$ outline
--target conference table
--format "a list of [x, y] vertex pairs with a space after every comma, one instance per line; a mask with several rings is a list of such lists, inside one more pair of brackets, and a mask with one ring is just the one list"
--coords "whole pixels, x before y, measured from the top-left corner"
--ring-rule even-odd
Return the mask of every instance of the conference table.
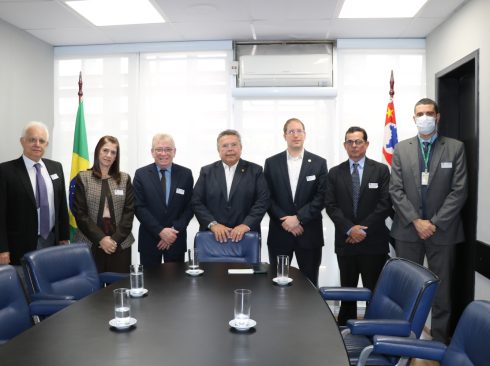
[[[245, 264], [219, 263], [200, 263], [204, 273], [195, 277], [187, 275], [185, 264], [168, 263], [153, 271], [145, 270], [145, 287], [149, 292], [142, 298], [131, 298], [131, 316], [138, 320], [136, 325], [126, 330], [118, 330], [107, 324], [114, 316], [113, 288], [129, 287], [129, 279], [125, 279], [100, 290], [55, 314], [0, 347], [0, 365], [73, 366], [158, 366], [168, 366], [293, 365], [309, 366], [348, 365], [348, 359], [342, 338], [329, 308], [313, 285], [295, 268], [290, 268], [291, 285], [279, 286], [272, 281], [276, 274], [266, 264], [267, 274], [229, 274], [227, 269], [250, 268]], [[246, 331], [237, 331], [228, 324], [234, 315], [234, 289], [245, 288], [252, 290], [251, 318], [257, 322], [256, 326]]]

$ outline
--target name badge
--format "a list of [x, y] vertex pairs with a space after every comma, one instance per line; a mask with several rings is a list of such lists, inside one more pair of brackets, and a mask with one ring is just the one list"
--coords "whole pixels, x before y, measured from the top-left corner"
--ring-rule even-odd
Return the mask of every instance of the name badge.
[[51, 175], [50, 176], [52, 180], [55, 180], [59, 178], [57, 174], [55, 173]]
[[181, 189], [182, 188], [177, 188], [176, 190], [176, 194], [183, 195], [185, 194], [185, 190]]
[[114, 193], [115, 193], [116, 196], [120, 196], [124, 195], [124, 190], [120, 189], [115, 189]]
[[312, 181], [316, 180], [316, 176], [314, 175], [310, 175], [312, 176], [307, 176], [306, 179], [306, 181]]
[[441, 168], [443, 169], [447, 169], [447, 168], [451, 169], [452, 167], [452, 162], [441, 162]]
[[378, 183], [369, 183], [368, 186], [369, 189], [377, 189], [378, 187]]
[[426, 186], [428, 185], [429, 181], [429, 172], [422, 172], [421, 175], [421, 185]]

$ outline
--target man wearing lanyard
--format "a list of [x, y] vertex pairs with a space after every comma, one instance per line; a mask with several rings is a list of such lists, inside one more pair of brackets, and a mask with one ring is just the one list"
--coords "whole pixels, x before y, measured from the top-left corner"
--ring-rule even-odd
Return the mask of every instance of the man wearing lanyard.
[[438, 135], [437, 128], [440, 116], [436, 102], [425, 97], [417, 102], [414, 109], [414, 121], [418, 130], [418, 135], [397, 144], [393, 158], [390, 186], [390, 193], [395, 211], [391, 234], [394, 239], [397, 256], [422, 264], [426, 255], [429, 268], [438, 275], [441, 281], [432, 309], [431, 333], [435, 340], [448, 343], [450, 338], [451, 296], [451, 279], [455, 258], [455, 245], [465, 241], [460, 213], [467, 196], [467, 178], [464, 146], [462, 142]]

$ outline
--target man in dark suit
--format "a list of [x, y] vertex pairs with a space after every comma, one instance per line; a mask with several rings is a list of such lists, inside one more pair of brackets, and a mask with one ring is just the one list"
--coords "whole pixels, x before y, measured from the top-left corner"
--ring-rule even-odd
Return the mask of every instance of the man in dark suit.
[[20, 260], [25, 253], [31, 251], [54, 245], [68, 243], [69, 235], [68, 213], [62, 165], [58, 162], [42, 158], [49, 143], [49, 133], [47, 127], [39, 122], [30, 122], [24, 129], [20, 142], [23, 148], [23, 154], [20, 158], [0, 164], [0, 264], [7, 264], [20, 265]]
[[[340, 273], [341, 287], [357, 287], [360, 275], [363, 285], [373, 291], [381, 271], [386, 261], [389, 248], [389, 231], [385, 224], [385, 220], [392, 212], [389, 194], [389, 182], [390, 176], [388, 167], [365, 156], [369, 143], [366, 131], [359, 127], [350, 127], [345, 134], [344, 147], [348, 155], [349, 159], [330, 170], [327, 180], [327, 190], [325, 198], [326, 212], [335, 224], [335, 247]], [[346, 302], [342, 301], [338, 317], [338, 325], [345, 325], [347, 319], [357, 319], [357, 302]]]
[[395, 247], [397, 255], [422, 264], [426, 255], [429, 268], [438, 275], [441, 280], [432, 309], [431, 333], [434, 339], [445, 343], [449, 343], [450, 331], [449, 327], [451, 314], [451, 280], [455, 258], [455, 245], [464, 242], [463, 226], [460, 212], [466, 200], [467, 194], [467, 178], [464, 146], [462, 142], [438, 135], [437, 128], [440, 116], [436, 102], [425, 97], [417, 102], [414, 109], [414, 121], [418, 130], [418, 136], [402, 141], [397, 145], [394, 152], [390, 185], [390, 192], [395, 210], [395, 215], [391, 235], [396, 240]]
[[310, 279], [313, 284], [317, 287], [319, 268], [322, 257], [322, 248], [324, 244], [322, 220], [321, 212], [324, 206], [324, 199], [327, 170], [326, 160], [303, 149], [306, 135], [304, 124], [297, 118], [287, 120], [283, 128], [284, 138], [287, 144], [287, 150], [271, 157], [265, 161], [264, 172], [271, 194], [271, 205], [268, 211], [270, 217], [268, 239], [269, 260], [273, 268], [277, 267], [277, 255], [287, 255], [291, 258], [295, 255], [301, 272]]
[[234, 130], [225, 130], [218, 135], [217, 142], [218, 150], [221, 160], [201, 168], [199, 177], [194, 188], [192, 203], [195, 215], [199, 222], [201, 231], [210, 230], [214, 233], [216, 240], [220, 242], [225, 242], [229, 239], [236, 242], [241, 240], [244, 234], [250, 230], [260, 232], [260, 223], [269, 205], [269, 193], [262, 169], [259, 165], [241, 159], [242, 144], [239, 133]]
[[135, 195], [135, 214], [140, 222], [138, 242], [138, 249], [140, 253], [140, 262], [145, 268], [158, 267], [162, 262], [162, 255], [164, 262], [184, 262], [187, 245], [187, 226], [193, 215], [190, 202], [193, 189], [193, 178], [191, 170], [172, 162], [176, 153], [174, 139], [168, 134], [158, 134], [153, 137], [151, 153], [154, 159], [154, 163], [138, 169], [135, 174], [133, 183]]

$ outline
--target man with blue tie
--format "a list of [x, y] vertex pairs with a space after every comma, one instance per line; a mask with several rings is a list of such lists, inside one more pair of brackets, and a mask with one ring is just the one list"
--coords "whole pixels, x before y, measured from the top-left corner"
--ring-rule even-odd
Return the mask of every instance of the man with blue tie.
[[138, 249], [140, 253], [140, 263], [147, 268], [158, 267], [162, 262], [162, 257], [165, 262], [184, 262], [187, 245], [187, 227], [193, 215], [190, 201], [192, 196], [193, 186], [193, 177], [190, 169], [173, 163], [176, 152], [175, 144], [173, 138], [167, 134], [157, 134], [153, 137], [151, 151], [154, 163], [136, 170], [133, 184], [135, 196], [135, 214], [140, 222], [138, 241]]
[[[360, 275], [364, 286], [374, 291], [380, 273], [386, 261], [389, 248], [389, 231], [385, 224], [385, 220], [392, 212], [391, 203], [389, 195], [389, 170], [387, 166], [366, 157], [366, 152], [369, 145], [367, 133], [362, 127], [350, 127], [345, 134], [344, 147], [348, 156], [348, 160], [331, 169], [328, 175], [325, 202], [327, 213], [335, 225], [335, 248], [340, 274], [340, 282], [342, 287], [357, 287]], [[342, 301], [338, 317], [338, 325], [345, 325], [347, 319], [357, 319], [357, 303]]]
[[46, 125], [40, 122], [30, 122], [24, 128], [20, 142], [23, 148], [23, 154], [20, 158], [0, 164], [0, 264], [7, 264], [20, 265], [20, 260], [26, 252], [55, 245], [68, 243], [69, 237], [68, 215], [64, 177], [62, 165], [58, 162], [43, 158], [46, 149], [49, 143], [49, 133]]
[[395, 240], [396, 255], [422, 264], [427, 256], [428, 266], [441, 280], [432, 309], [431, 333], [434, 339], [445, 343], [449, 343], [450, 335], [451, 301], [451, 280], [455, 259], [455, 245], [465, 241], [461, 212], [467, 197], [467, 180], [465, 152], [463, 143], [457, 140], [438, 135], [437, 126], [440, 120], [439, 110], [436, 102], [428, 98], [422, 98], [414, 107], [414, 120], [419, 135], [398, 143], [394, 151], [390, 184], [390, 193], [395, 212], [391, 235]]

